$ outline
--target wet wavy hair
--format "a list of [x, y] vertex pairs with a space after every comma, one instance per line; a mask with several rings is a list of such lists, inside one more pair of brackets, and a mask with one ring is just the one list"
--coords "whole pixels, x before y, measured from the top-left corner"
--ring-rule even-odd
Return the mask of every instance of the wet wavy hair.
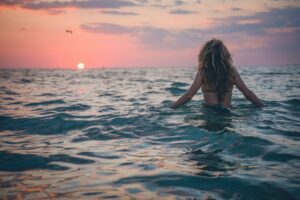
[[233, 83], [234, 79], [234, 75], [232, 61], [232, 57], [228, 50], [225, 46], [221, 40], [215, 39], [206, 42], [200, 52], [198, 57], [199, 65], [199, 70], [201, 70], [204, 84], [205, 83], [211, 88], [217, 92], [219, 101], [223, 101], [226, 93], [228, 89]]

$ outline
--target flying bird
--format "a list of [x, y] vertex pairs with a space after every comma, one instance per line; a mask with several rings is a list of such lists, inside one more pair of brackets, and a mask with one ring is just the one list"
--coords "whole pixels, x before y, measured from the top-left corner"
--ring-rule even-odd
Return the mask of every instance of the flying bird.
[[72, 30], [66, 29], [66, 33], [68, 33], [73, 34]]

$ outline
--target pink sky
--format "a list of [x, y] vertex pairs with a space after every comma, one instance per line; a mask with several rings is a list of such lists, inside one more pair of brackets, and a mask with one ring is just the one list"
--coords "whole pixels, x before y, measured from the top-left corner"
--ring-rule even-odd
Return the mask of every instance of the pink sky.
[[[300, 4], [298, 0], [255, 0], [251, 1], [241, 0], [126, 0], [62, 0], [58, 1], [44, 0], [0, 0], [0, 23], [1, 27], [0, 42], [0, 67], [9, 68], [21, 67], [32, 68], [75, 68], [77, 63], [82, 62], [89, 68], [106, 67], [162, 67], [166, 66], [183, 67], [197, 66], [197, 55], [202, 44], [207, 40], [216, 37], [224, 41], [232, 53], [235, 65], [272, 65], [300, 63]], [[74, 33], [67, 33], [66, 29], [70, 30]]]

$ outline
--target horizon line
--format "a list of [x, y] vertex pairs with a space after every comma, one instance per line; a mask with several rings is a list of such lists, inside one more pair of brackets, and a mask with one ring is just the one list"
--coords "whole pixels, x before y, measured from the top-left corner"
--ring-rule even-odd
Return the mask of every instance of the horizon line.
[[[86, 68], [81, 70], [83, 71], [90, 70], [96, 70], [115, 69], [139, 69], [158, 68], [196, 68], [199, 66], [143, 66], [145, 67], [139, 66], [114, 66], [112, 67], [84, 67]], [[0, 66], [0, 69], [3, 70], [15, 70], [19, 69], [30, 70], [35, 70], [33, 69], [40, 70], [76, 70], [74, 71], [80, 70], [75, 67], [29, 67], [6, 67]], [[257, 65], [252, 64], [248, 64], [234, 65], [235, 67], [239, 68], [252, 67], [250, 68], [269, 67], [280, 67], [285, 66], [300, 65], [300, 63], [289, 63], [287, 64], [255, 64]]]

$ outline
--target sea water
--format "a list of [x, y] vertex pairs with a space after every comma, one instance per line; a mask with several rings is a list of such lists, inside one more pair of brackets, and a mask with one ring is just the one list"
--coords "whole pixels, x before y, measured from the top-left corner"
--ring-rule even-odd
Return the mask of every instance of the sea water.
[[174, 110], [168, 107], [187, 90], [195, 77], [196, 68], [113, 69], [85, 70], [80, 71], [64, 70], [0, 70], [0, 198], [21, 199], [165, 199], [300, 199], [300, 89], [300, 66], [290, 65], [288, 66], [239, 68], [241, 75], [248, 87], [264, 101], [267, 107], [257, 108], [245, 99], [237, 89], [233, 89], [233, 106], [230, 112], [220, 113], [203, 106], [203, 97], [200, 90], [188, 104]]

